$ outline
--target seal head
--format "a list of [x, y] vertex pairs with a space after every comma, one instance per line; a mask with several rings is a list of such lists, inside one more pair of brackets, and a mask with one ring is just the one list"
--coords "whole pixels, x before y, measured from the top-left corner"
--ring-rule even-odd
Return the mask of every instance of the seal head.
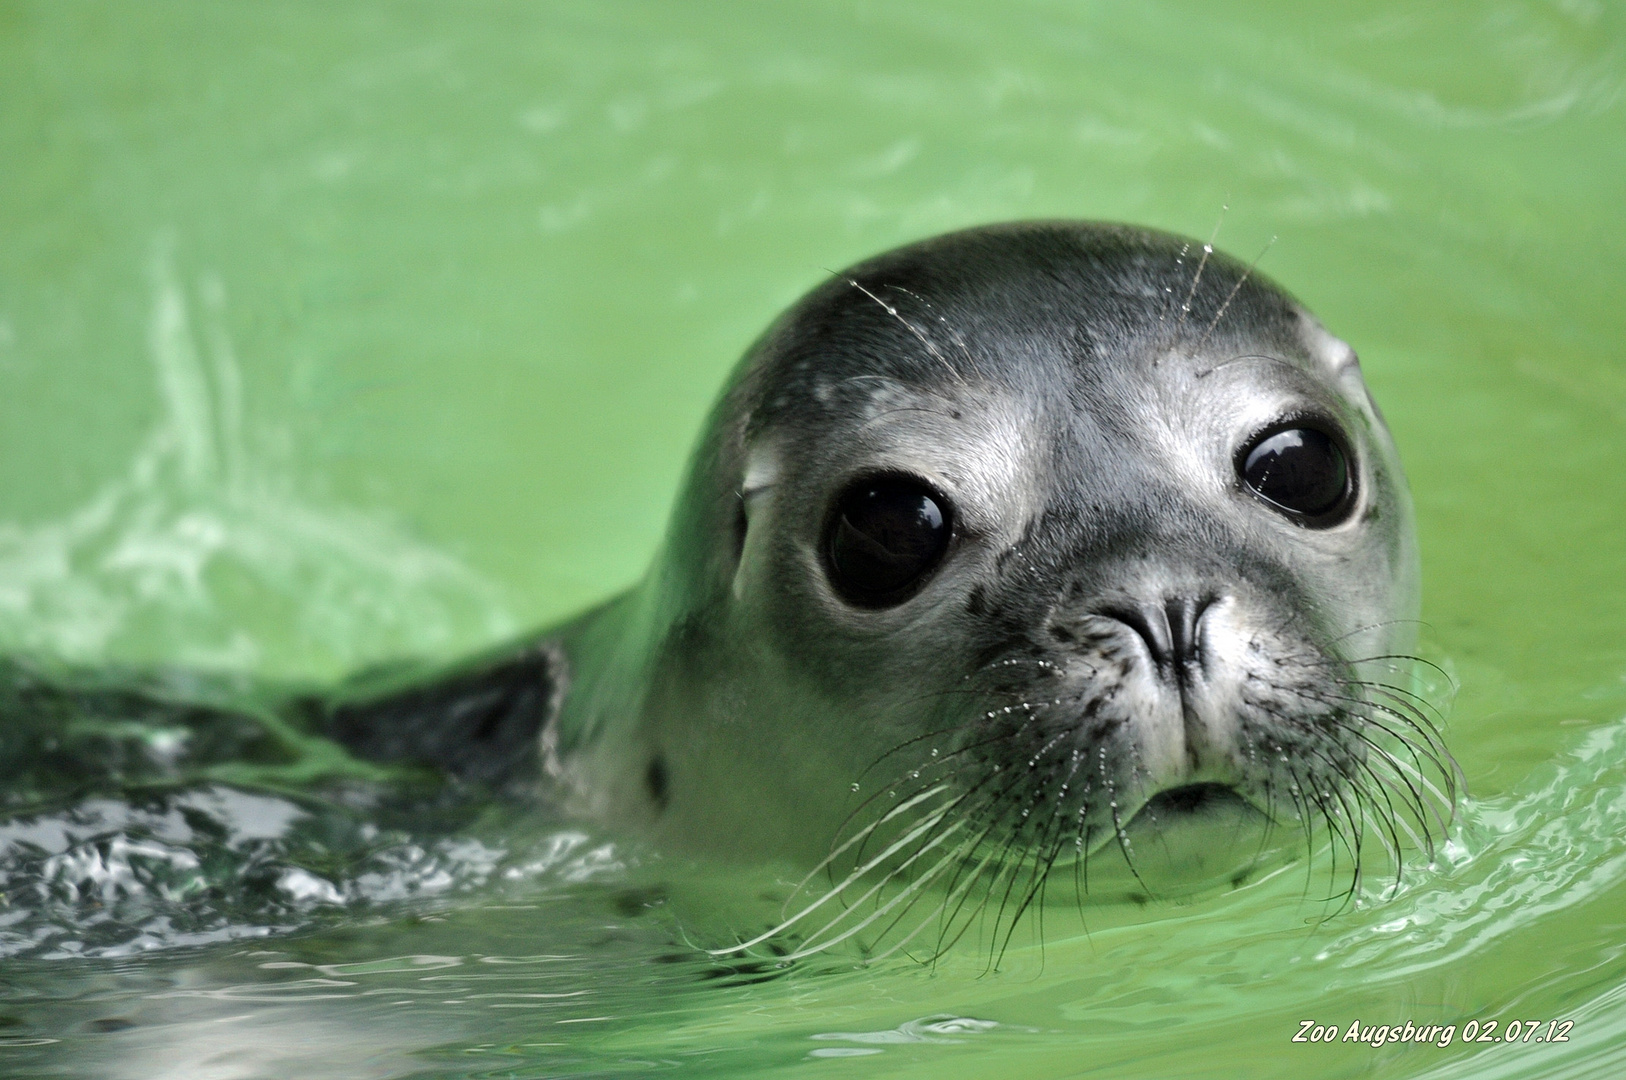
[[[833, 276], [785, 313], [745, 356], [709, 420], [659, 558], [645, 583], [583, 631], [570, 653], [578, 681], [564, 707], [551, 760], [596, 811], [639, 824], [673, 846], [814, 862], [861, 832], [872, 847], [889, 831], [940, 839], [914, 868], [957, 866], [997, 848], [997, 862], [1074, 860], [1111, 845], [1135, 863], [1138, 836], [1174, 853], [1185, 825], [1326, 823], [1356, 847], [1376, 822], [1388, 844], [1399, 798], [1426, 817], [1417, 769], [1445, 759], [1431, 725], [1409, 697], [1401, 660], [1412, 644], [1419, 578], [1409, 498], [1393, 443], [1351, 351], [1285, 292], [1238, 262], [1176, 237], [1121, 226], [1042, 221], [974, 229], [910, 245]], [[1204, 838], [1169, 859], [1203, 858]]]

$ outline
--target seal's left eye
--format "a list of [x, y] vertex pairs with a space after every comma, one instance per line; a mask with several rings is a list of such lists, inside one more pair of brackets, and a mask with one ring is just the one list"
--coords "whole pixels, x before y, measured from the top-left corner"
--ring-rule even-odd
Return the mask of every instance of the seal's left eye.
[[952, 530], [948, 501], [914, 477], [882, 476], [859, 480], [844, 490], [835, 503], [826, 530], [825, 553], [827, 574], [840, 596], [859, 607], [881, 608], [895, 606], [914, 594], [941, 560]]
[[1316, 426], [1291, 426], [1266, 432], [1243, 448], [1236, 465], [1241, 480], [1252, 492], [1299, 523], [1314, 527], [1325, 527], [1343, 519], [1353, 502], [1352, 474], [1341, 442]]

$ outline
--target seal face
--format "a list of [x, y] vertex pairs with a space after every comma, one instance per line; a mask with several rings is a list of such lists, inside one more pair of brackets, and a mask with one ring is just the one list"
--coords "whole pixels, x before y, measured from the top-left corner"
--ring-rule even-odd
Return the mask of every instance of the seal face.
[[[711, 415], [655, 566], [638, 588], [558, 633], [571, 688], [543, 725], [544, 761], [585, 811], [647, 831], [673, 847], [834, 867], [845, 889], [877, 877], [899, 893], [1004, 896], [1020, 911], [1059, 865], [1084, 873], [1116, 853], [1141, 880], [1234, 873], [1270, 826], [1325, 824], [1354, 856], [1365, 838], [1396, 850], [1408, 816], [1425, 831], [1450, 759], [1404, 681], [1419, 593], [1410, 501], [1394, 446], [1350, 350], [1286, 293], [1235, 261], [1179, 238], [1111, 224], [1036, 222], [972, 229], [901, 248], [831, 277], [785, 313], [747, 353]], [[840, 924], [809, 940], [841, 940]]]

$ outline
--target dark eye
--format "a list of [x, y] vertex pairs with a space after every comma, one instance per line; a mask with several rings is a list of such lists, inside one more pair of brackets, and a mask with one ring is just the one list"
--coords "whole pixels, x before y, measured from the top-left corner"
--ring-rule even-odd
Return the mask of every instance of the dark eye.
[[909, 477], [883, 476], [863, 479], [847, 487], [835, 502], [826, 532], [825, 552], [830, 580], [839, 594], [854, 605], [876, 608], [895, 606], [912, 596], [943, 557], [952, 530], [948, 502], [918, 480]]
[[1338, 522], [1353, 503], [1353, 485], [1347, 456], [1339, 441], [1318, 427], [1298, 426], [1269, 431], [1244, 448], [1238, 456], [1237, 467], [1241, 479], [1251, 491], [1302, 524], [1321, 528]]

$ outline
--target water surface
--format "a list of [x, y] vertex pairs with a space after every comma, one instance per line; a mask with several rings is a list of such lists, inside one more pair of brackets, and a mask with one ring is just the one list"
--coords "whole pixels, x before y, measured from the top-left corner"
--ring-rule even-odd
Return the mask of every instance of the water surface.
[[[65, 766], [8, 779], [0, 832], [0, 1072], [13, 1076], [314, 1077], [643, 1075], [1144, 1076], [1618, 1077], [1626, 1067], [1626, 325], [1619, 297], [1626, 268], [1626, 20], [1596, 0], [1344, 4], [552, 3], [71, 6], [0, 1], [0, 651], [49, 663], [213, 673], [169, 689], [231, 700], [253, 681], [319, 682], [381, 659], [449, 656], [566, 615], [634, 581], [656, 544], [690, 440], [727, 369], [774, 313], [832, 269], [905, 240], [981, 221], [1044, 215], [1119, 219], [1206, 236], [1282, 281], [1356, 348], [1403, 452], [1416, 496], [1425, 569], [1425, 648], [1458, 683], [1446, 733], [1471, 792], [1439, 857], [1333, 913], [1292, 873], [1218, 897], [1119, 916], [1057, 910], [991, 967], [983, 949], [865, 966], [843, 956], [788, 969], [707, 961], [692, 939], [729, 931], [729, 900], [757, 888], [570, 826], [524, 804], [460, 805], [424, 778], [379, 774], [274, 723], [225, 733], [200, 756], [183, 724], [97, 713], [5, 736]], [[1294, 1044], [1300, 1021], [1368, 1025], [1571, 1020], [1569, 1043]]]

